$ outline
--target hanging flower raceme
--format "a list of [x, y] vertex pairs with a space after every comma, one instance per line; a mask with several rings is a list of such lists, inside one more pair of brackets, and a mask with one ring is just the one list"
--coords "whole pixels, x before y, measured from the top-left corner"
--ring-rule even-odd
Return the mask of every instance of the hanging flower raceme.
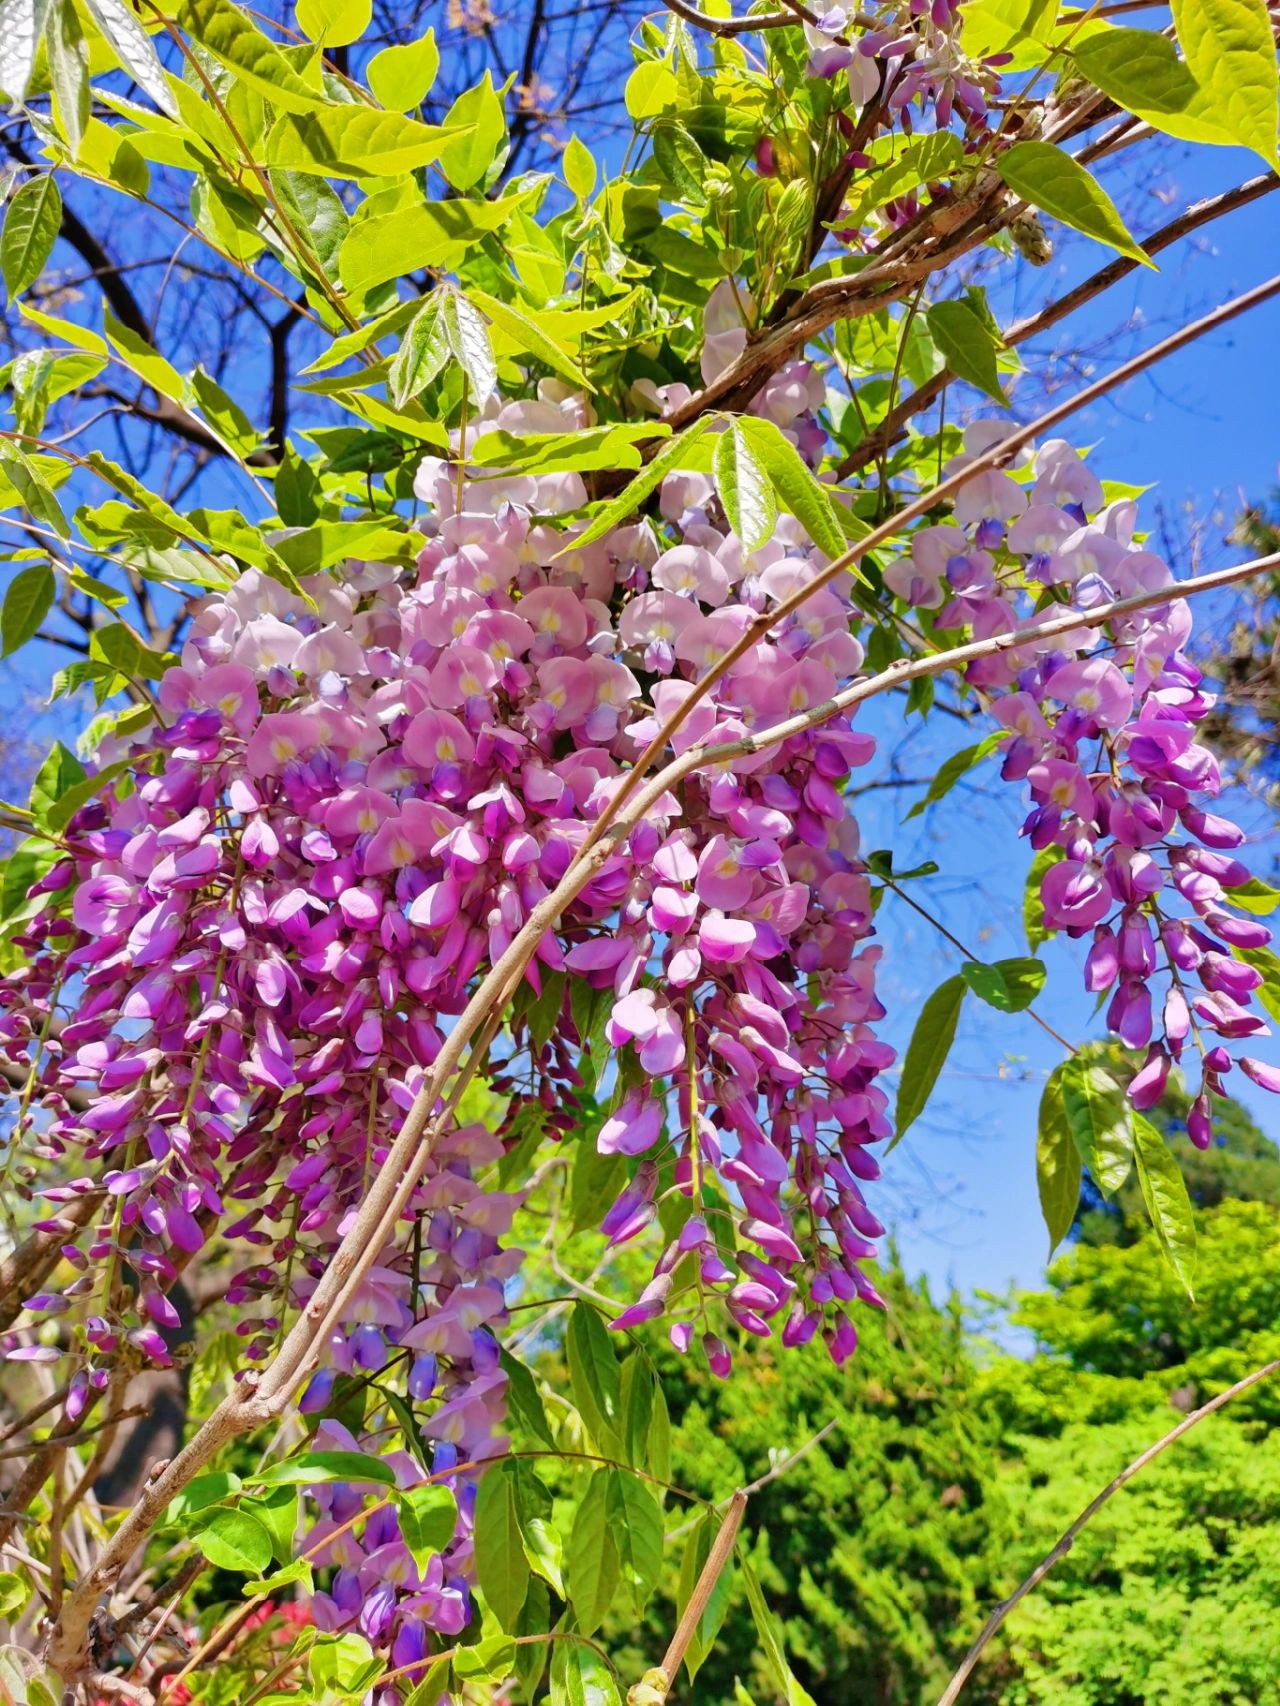
[[[1108, 502], [1098, 478], [1065, 442], [1054, 440], [1010, 468], [978, 473], [957, 492], [952, 522], [917, 531], [909, 555], [886, 571], [886, 583], [950, 641], [963, 631], [980, 638], [1011, 634], [1035, 618], [1171, 588], [1168, 600], [1095, 626], [1004, 650], [970, 664], [966, 675], [1008, 733], [1004, 778], [1027, 786], [1032, 807], [1022, 827], [1044, 866], [1040, 889], [1046, 927], [1091, 942], [1085, 967], [1087, 989], [1110, 997], [1105, 1016], [1114, 1035], [1144, 1058], [1128, 1087], [1134, 1107], [1148, 1109], [1160, 1099], [1171, 1069], [1194, 1045], [1203, 1079], [1187, 1125], [1193, 1141], [1205, 1148], [1211, 1139], [1211, 1107], [1234, 1060], [1225, 1044], [1268, 1032], [1249, 999], [1263, 979], [1246, 956], [1271, 938], [1256, 916], [1233, 907], [1232, 894], [1251, 874], [1232, 854], [1244, 839], [1239, 827], [1209, 808], [1221, 786], [1217, 762], [1196, 739], [1196, 725], [1215, 703], [1185, 650], [1193, 624], [1165, 563], [1136, 535], [1137, 505], [1127, 496]], [[1005, 427], [982, 421], [967, 433], [967, 457], [1000, 441]], [[1275, 1070], [1247, 1057], [1241, 1067], [1262, 1087], [1280, 1089]]]

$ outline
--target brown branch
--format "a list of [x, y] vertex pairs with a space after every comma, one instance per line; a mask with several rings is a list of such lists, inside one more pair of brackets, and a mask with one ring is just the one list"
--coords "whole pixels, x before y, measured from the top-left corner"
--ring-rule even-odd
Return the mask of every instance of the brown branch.
[[747, 1491], [739, 1490], [733, 1494], [704, 1564], [660, 1666], [647, 1671], [642, 1681], [627, 1693], [627, 1706], [663, 1706], [719, 1579], [731, 1556], [747, 1503]]
[[735, 18], [721, 18], [701, 11], [686, 0], [663, 0], [672, 13], [701, 30], [717, 38], [731, 37], [791, 26], [806, 22], [813, 24], [818, 22], [816, 15], [803, 5], [796, 4], [794, 8], [772, 13], [764, 13]]
[[[1273, 172], [1260, 175], [1224, 193], [1195, 203], [1144, 241], [1141, 245], [1149, 255], [1156, 255], [1207, 223], [1257, 200], [1280, 187], [1280, 175]], [[1013, 348], [1046, 331], [1136, 270], [1139, 262], [1120, 256], [1034, 315], [1017, 322], [1003, 334], [1004, 343]], [[901, 434], [908, 419], [930, 406], [957, 376], [951, 369], [944, 369], [918, 387], [885, 417], [884, 421], [841, 462], [836, 476], [841, 480], [878, 458]]]
[[1080, 1533], [1103, 1506], [1147, 1465], [1194, 1426], [1258, 1383], [1280, 1371], [1280, 1358], [1252, 1372], [1184, 1418], [1169, 1432], [1134, 1459], [1093, 1499], [1069, 1526], [1055, 1545], [1009, 1597], [994, 1610], [940, 1699], [937, 1706], [953, 1706], [986, 1646], [1012, 1610], [1072, 1548]]

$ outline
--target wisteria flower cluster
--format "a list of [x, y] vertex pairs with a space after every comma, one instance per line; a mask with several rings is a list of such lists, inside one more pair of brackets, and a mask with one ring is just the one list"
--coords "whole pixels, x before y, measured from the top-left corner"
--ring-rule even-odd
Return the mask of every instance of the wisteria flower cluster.
[[[1215, 703], [1185, 650], [1192, 626], [1188, 604], [1173, 596], [1170, 569], [1136, 534], [1137, 504], [1129, 496], [1107, 503], [1100, 480], [1064, 441], [1046, 442], [1026, 466], [979, 473], [959, 489], [952, 522], [916, 532], [908, 555], [885, 572], [888, 586], [949, 639], [1011, 634], [1037, 611], [1080, 610], [1170, 586], [1170, 599], [1106, 624], [1015, 647], [970, 664], [966, 675], [1008, 733], [1002, 775], [1029, 788], [1032, 805], [1021, 831], [1046, 860], [1041, 889], [1046, 926], [1074, 937], [1092, 937], [1084, 974], [1089, 991], [1110, 996], [1106, 1023], [1123, 1044], [1146, 1054], [1128, 1089], [1139, 1110], [1153, 1107], [1190, 1044], [1201, 1063], [1201, 1083], [1188, 1120], [1189, 1136], [1203, 1149], [1212, 1139], [1212, 1103], [1234, 1061], [1225, 1044], [1266, 1034], [1269, 1026], [1249, 1006], [1262, 975], [1231, 951], [1265, 946], [1271, 933], [1256, 917], [1231, 909], [1231, 891], [1250, 881], [1250, 872], [1231, 852], [1244, 840], [1240, 828], [1208, 807], [1222, 786], [1217, 761], [1196, 739], [1196, 725]], [[983, 421], [968, 430], [967, 457], [997, 443], [1007, 427]], [[1246, 1054], [1240, 1068], [1263, 1088], [1280, 1092], [1280, 1071]]]

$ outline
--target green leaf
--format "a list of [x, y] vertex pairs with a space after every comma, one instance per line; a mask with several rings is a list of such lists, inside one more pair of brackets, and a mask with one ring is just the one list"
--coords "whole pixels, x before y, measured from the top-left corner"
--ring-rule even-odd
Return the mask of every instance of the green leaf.
[[655, 160], [664, 176], [683, 200], [694, 205], [704, 205], [707, 199], [706, 188], [709, 163], [695, 140], [682, 125], [673, 122], [656, 125], [651, 138]]
[[339, 276], [339, 254], [350, 224], [346, 209], [337, 194], [323, 178], [279, 168], [269, 174], [269, 179], [290, 223], [301, 235], [317, 261], [324, 276], [335, 283]]
[[1255, 991], [1256, 997], [1272, 1018], [1280, 1020], [1280, 957], [1273, 949], [1264, 946], [1255, 948], [1235, 947], [1233, 956], [1249, 965], [1262, 974], [1263, 981]]
[[448, 1657], [434, 1661], [421, 1681], [414, 1686], [405, 1699], [405, 1706], [436, 1706], [449, 1685], [452, 1665]]
[[649, 1439], [657, 1381], [652, 1365], [643, 1353], [636, 1352], [626, 1358], [622, 1370], [620, 1403], [625, 1456], [627, 1461], [637, 1468], [649, 1469]]
[[694, 445], [707, 430], [709, 423], [704, 417], [667, 443], [623, 490], [597, 513], [587, 527], [559, 552], [557, 557], [582, 548], [607, 534], [624, 520], [659, 486], [666, 475], [681, 465]]
[[771, 484], [753, 453], [747, 437], [736, 419], [731, 419], [715, 443], [714, 466], [717, 490], [731, 526], [747, 552], [758, 550], [771, 538], [776, 525], [777, 511]]
[[500, 1354], [500, 1364], [508, 1380], [507, 1403], [513, 1420], [524, 1427], [530, 1435], [542, 1445], [554, 1450], [556, 1444], [534, 1376], [525, 1365], [504, 1350]]
[[1024, 888], [1023, 903], [1023, 921], [1028, 944], [1033, 951], [1056, 934], [1045, 927], [1045, 916], [1041, 890], [1044, 874], [1065, 856], [1064, 850], [1055, 844], [1035, 853]]
[[[32, 886], [49, 872], [63, 855], [62, 850], [54, 844], [33, 836], [19, 843], [0, 869], [0, 920], [8, 923], [24, 912]], [[50, 898], [40, 897], [40, 908]]]
[[624, 94], [626, 109], [632, 120], [639, 121], [652, 117], [680, 103], [680, 90], [676, 77], [668, 65], [657, 61], [646, 61], [639, 64], [627, 79]]
[[969, 960], [961, 967], [961, 976], [978, 997], [997, 1010], [1008, 1013], [1020, 1012], [1029, 1007], [1043, 988], [1046, 972], [1042, 962], [1033, 958], [1011, 958], [987, 964]]
[[238, 455], [247, 456], [259, 445], [260, 436], [244, 412], [230, 395], [201, 367], [197, 367], [190, 376], [190, 388], [204, 417]]
[[561, 163], [566, 182], [571, 191], [579, 201], [589, 200], [597, 180], [597, 165], [591, 152], [575, 134], [570, 139], [565, 149]]
[[161, 1518], [161, 1526], [172, 1526], [186, 1516], [205, 1509], [229, 1497], [240, 1490], [242, 1483], [239, 1476], [227, 1471], [208, 1471], [196, 1477], [170, 1501]]
[[198, 1548], [215, 1567], [260, 1576], [272, 1559], [272, 1540], [269, 1531], [257, 1518], [241, 1510], [217, 1508], [206, 1524], [197, 1530], [193, 1537]]
[[1105, 1068], [1077, 1054], [1056, 1068], [1066, 1120], [1082, 1159], [1099, 1190], [1111, 1197], [1124, 1184], [1132, 1167], [1133, 1135], [1130, 1106], [1120, 1085]]
[[371, 178], [396, 177], [432, 163], [457, 133], [448, 127], [429, 126], [403, 116], [351, 104], [305, 113], [285, 113], [269, 132], [263, 146], [263, 164], [338, 178]]
[[[528, 198], [521, 193], [491, 201], [457, 200], [413, 204], [363, 218], [353, 222], [338, 263], [341, 279], [348, 291], [366, 291], [425, 266], [438, 270], [457, 270], [487, 233], [500, 231]], [[311, 370], [320, 371], [319, 361]]]
[[[713, 1648], [733, 1596], [734, 1571], [732, 1556], [716, 1580], [704, 1610], [693, 1631], [684, 1662], [691, 1685]], [[721, 1524], [721, 1517], [716, 1511], [707, 1511], [697, 1523], [682, 1555], [676, 1604], [679, 1616], [683, 1617]]]
[[593, 1647], [571, 1639], [554, 1642], [549, 1683], [548, 1706], [619, 1706], [620, 1698], [614, 1677], [605, 1658]]
[[177, 0], [174, 16], [181, 27], [243, 82], [286, 112], [303, 113], [324, 105], [325, 96], [318, 85], [314, 87], [299, 76], [283, 53], [251, 21], [248, 15], [230, 0]]
[[520, 349], [526, 351], [561, 377], [591, 393], [595, 390], [579, 367], [539, 325], [536, 313], [523, 312], [473, 287], [466, 298], [473, 304]]
[[453, 1538], [457, 1528], [457, 1503], [453, 1492], [445, 1485], [428, 1482], [398, 1494], [396, 1500], [401, 1534], [421, 1573], [425, 1571], [431, 1557], [443, 1552]]
[[[888, 144], [895, 151], [885, 165], [871, 178], [869, 187], [856, 206], [850, 222], [859, 223], [873, 210], [928, 183], [950, 176], [964, 160], [964, 148], [960, 138], [951, 132], [943, 130], [920, 138], [903, 146], [898, 135], [888, 139]], [[968, 18], [966, 13], [965, 26], [967, 36]]]
[[607, 1505], [623, 1578], [633, 1594], [638, 1615], [643, 1615], [644, 1607], [662, 1571], [664, 1534], [661, 1510], [652, 1492], [646, 1484], [624, 1471], [614, 1470], [608, 1489]]
[[429, 29], [423, 37], [413, 43], [389, 46], [373, 56], [366, 69], [366, 77], [370, 88], [381, 105], [389, 111], [407, 112], [419, 106], [433, 87], [439, 69], [440, 57], [433, 30]]
[[186, 388], [177, 370], [149, 343], [135, 331], [118, 320], [108, 306], [104, 311], [103, 326], [107, 342], [129, 368], [160, 394], [180, 403], [185, 402]]
[[[847, 543], [830, 489], [820, 482], [800, 455], [795, 445], [774, 422], [752, 416], [742, 416], [737, 423], [759, 464], [765, 469], [779, 505], [800, 522], [815, 545], [832, 561], [845, 553]], [[858, 569], [850, 571], [862, 579]]]
[[1205, 94], [1212, 116], [1237, 142], [1256, 151], [1270, 168], [1280, 169], [1276, 135], [1280, 124], [1280, 90], [1273, 25], [1266, 0], [1172, 0], [1173, 21], [1189, 70]]
[[1037, 1187], [1043, 1216], [1049, 1235], [1051, 1256], [1071, 1228], [1079, 1200], [1082, 1172], [1081, 1156], [1068, 1123], [1062, 1093], [1060, 1071], [1055, 1071], [1047, 1082], [1040, 1102], [1036, 1150]]
[[1256, 878], [1250, 878], [1246, 883], [1232, 887], [1228, 895], [1230, 904], [1251, 914], [1265, 916], [1275, 911], [1280, 904], [1280, 889], [1276, 889]]
[[530, 1571], [523, 1544], [513, 1478], [503, 1467], [492, 1467], [481, 1479], [476, 1499], [474, 1522], [474, 1549], [477, 1578], [486, 1601], [502, 1630], [513, 1634], [528, 1591]]
[[34, 636], [53, 604], [56, 588], [54, 572], [48, 563], [38, 563], [20, 571], [9, 584], [0, 613], [0, 656], [7, 657]]
[[792, 1674], [785, 1652], [782, 1627], [767, 1603], [753, 1568], [744, 1558], [741, 1562], [741, 1570], [754, 1623], [760, 1637], [765, 1657], [785, 1706], [814, 1706], [812, 1698]]
[[1005, 184], [1025, 201], [1087, 235], [1156, 270], [1154, 264], [1129, 233], [1111, 199], [1089, 172], [1061, 149], [1044, 142], [1020, 142], [998, 158], [997, 168]]
[[575, 1515], [569, 1538], [566, 1559], [566, 1592], [581, 1632], [589, 1636], [599, 1627], [610, 1608], [619, 1582], [621, 1565], [609, 1505], [609, 1488], [612, 1471], [603, 1467], [593, 1472]]
[[367, 1639], [353, 1632], [340, 1635], [322, 1635], [316, 1639], [311, 1649], [309, 1663], [311, 1678], [321, 1699], [332, 1689], [344, 1695], [362, 1695], [384, 1666], [385, 1659], [375, 1655]]
[[454, 101], [445, 118], [446, 127], [455, 128], [461, 133], [443, 149], [439, 157], [441, 168], [455, 189], [466, 191], [480, 183], [493, 163], [506, 136], [506, 121], [502, 101], [493, 86], [487, 69], [480, 83], [464, 92]]
[[1193, 75], [1179, 56], [1174, 42], [1160, 32], [1127, 28], [1111, 28], [1089, 37], [1070, 48], [1081, 74], [1128, 111], [1143, 116], [1183, 112], [1194, 103], [1201, 92]]
[[497, 370], [487, 328], [477, 309], [457, 290], [449, 289], [442, 292], [441, 321], [448, 346], [467, 377], [472, 403], [482, 406], [497, 389]]
[[929, 806], [944, 797], [965, 775], [999, 747], [1004, 735], [992, 734], [976, 744], [951, 755], [941, 764], [925, 795], [910, 808], [904, 821], [908, 821], [922, 814]]
[[88, 10], [124, 69], [164, 114], [177, 121], [179, 111], [165, 74], [149, 36], [130, 7], [127, 0], [86, 0]]
[[964, 51], [976, 59], [1003, 52], [1028, 36], [1046, 41], [1057, 13], [1056, 0], [966, 0], [964, 15]]
[[70, 538], [70, 530], [66, 517], [52, 489], [33, 461], [10, 442], [0, 454], [0, 469], [33, 517], [48, 526], [62, 539]]
[[56, 742], [44, 760], [33, 781], [28, 804], [38, 829], [48, 828], [50, 816], [55, 810], [58, 802], [70, 789], [87, 780], [87, 773], [83, 765], [61, 742]]
[[370, 24], [372, 13], [372, 0], [297, 0], [296, 14], [299, 26], [310, 39], [329, 47], [344, 46], [359, 40]]
[[364, 1453], [344, 1451], [320, 1451], [281, 1460], [248, 1478], [258, 1485], [303, 1484], [327, 1482], [370, 1483], [392, 1486], [396, 1483], [393, 1467], [384, 1460]]
[[279, 1486], [270, 1489], [262, 1496], [245, 1496], [240, 1500], [238, 1508], [250, 1514], [264, 1526], [272, 1537], [273, 1556], [280, 1565], [287, 1565], [293, 1561], [295, 1536], [298, 1522], [300, 1497], [295, 1487]]
[[77, 150], [87, 125], [90, 111], [89, 51], [73, 0], [55, 0], [49, 11], [44, 32], [54, 113], [59, 127], [73, 153]]
[[1135, 1111], [1132, 1115], [1138, 1180], [1153, 1228], [1168, 1263], [1192, 1300], [1196, 1253], [1196, 1234], [1191, 1204], [1183, 1175], [1165, 1138], [1143, 1114]]
[[38, 45], [45, 23], [48, 0], [0, 0], [0, 87], [13, 103], [22, 103], [26, 97], [35, 63]]
[[997, 360], [997, 344], [988, 327], [967, 301], [957, 299], [938, 302], [928, 309], [926, 317], [930, 333], [939, 352], [956, 375], [1003, 405], [1008, 401], [1000, 382]]
[[62, 200], [53, 174], [46, 172], [29, 178], [20, 187], [8, 205], [0, 238], [0, 267], [10, 299], [19, 295], [39, 276], [48, 260], [60, 230], [62, 215]]
[[621, 1455], [620, 1407], [621, 1403], [620, 1374], [613, 1341], [595, 1309], [584, 1301], [578, 1301], [572, 1310], [566, 1337], [566, 1351], [574, 1400], [591, 1435], [607, 1455]]
[[895, 1134], [888, 1148], [895, 1147], [926, 1106], [954, 1040], [960, 1012], [967, 988], [964, 978], [956, 976], [944, 982], [926, 1001], [915, 1027], [903, 1062], [895, 1113]]

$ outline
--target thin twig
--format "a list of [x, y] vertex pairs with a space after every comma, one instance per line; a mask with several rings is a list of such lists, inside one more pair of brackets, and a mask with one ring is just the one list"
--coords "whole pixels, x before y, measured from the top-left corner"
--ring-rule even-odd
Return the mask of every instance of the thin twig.
[[937, 1706], [953, 1706], [988, 1643], [1011, 1611], [1071, 1549], [1080, 1533], [1102, 1507], [1149, 1463], [1194, 1426], [1261, 1381], [1280, 1371], [1280, 1358], [1252, 1372], [1184, 1418], [1171, 1430], [1132, 1461], [1093, 1499], [1069, 1526], [1055, 1545], [1009, 1597], [994, 1610], [940, 1699]]

